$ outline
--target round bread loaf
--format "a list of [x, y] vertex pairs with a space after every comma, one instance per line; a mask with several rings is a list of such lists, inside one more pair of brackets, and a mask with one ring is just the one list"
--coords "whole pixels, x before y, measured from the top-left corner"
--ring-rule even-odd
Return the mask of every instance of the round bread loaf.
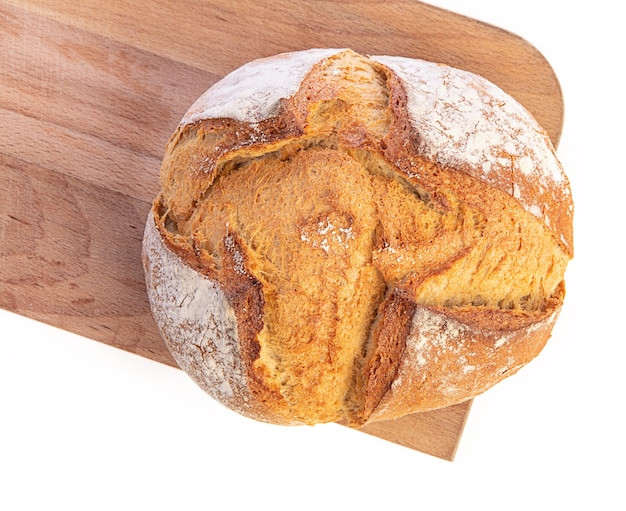
[[471, 73], [421, 60], [384, 56], [365, 57], [346, 49], [316, 49], [279, 55], [245, 64], [211, 87], [188, 111], [168, 144], [161, 170], [161, 188], [146, 225], [143, 256], [149, 301], [161, 334], [180, 367], [217, 401], [249, 417], [278, 424], [310, 424], [338, 421], [353, 426], [452, 405], [480, 394], [533, 359], [548, 340], [564, 298], [564, 274], [572, 253], [572, 201], [569, 184], [547, 135], [521, 105], [490, 82]]

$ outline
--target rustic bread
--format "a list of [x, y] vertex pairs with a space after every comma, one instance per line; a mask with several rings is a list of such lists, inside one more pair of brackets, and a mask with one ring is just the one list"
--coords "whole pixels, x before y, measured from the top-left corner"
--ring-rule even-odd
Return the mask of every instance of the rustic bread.
[[563, 276], [572, 253], [572, 202], [569, 185], [546, 134], [523, 107], [491, 83], [475, 75], [439, 64], [399, 57], [364, 57], [349, 50], [319, 49], [278, 55], [246, 64], [215, 84], [190, 108], [168, 144], [161, 171], [161, 192], [155, 201], [144, 234], [144, 262], [149, 300], [158, 326], [176, 361], [201, 387], [226, 406], [255, 419], [282, 424], [310, 424], [338, 421], [355, 426], [447, 406], [472, 398], [518, 370], [538, 354], [549, 337], [564, 298]]

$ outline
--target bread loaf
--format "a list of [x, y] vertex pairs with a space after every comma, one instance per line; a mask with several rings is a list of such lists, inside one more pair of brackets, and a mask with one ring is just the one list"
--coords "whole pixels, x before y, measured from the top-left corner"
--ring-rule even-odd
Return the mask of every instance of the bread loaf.
[[484, 78], [446, 66], [410, 58], [359, 55], [350, 50], [318, 49], [279, 55], [245, 64], [211, 87], [188, 111], [168, 143], [161, 170], [161, 188], [146, 225], [143, 256], [149, 301], [161, 334], [179, 365], [216, 400], [248, 417], [277, 424], [310, 424], [339, 421], [354, 427], [459, 403], [482, 393], [532, 360], [547, 342], [563, 302], [565, 269], [572, 255], [572, 201], [569, 184], [546, 133], [520, 104]]

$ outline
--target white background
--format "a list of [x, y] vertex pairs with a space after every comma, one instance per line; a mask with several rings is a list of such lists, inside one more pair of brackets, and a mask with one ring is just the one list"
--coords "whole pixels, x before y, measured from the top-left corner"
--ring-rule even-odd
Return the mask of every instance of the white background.
[[626, 509], [624, 460], [623, 375], [626, 334], [623, 324], [624, 266], [620, 242], [625, 232], [622, 199], [624, 180], [624, 90], [622, 78], [624, 30], [618, 2], [564, 2], [533, 0], [522, 2], [442, 0], [430, 3], [485, 21], [522, 36], [547, 56], [561, 82], [566, 108], [564, 130], [558, 152], [571, 181], [576, 205], [575, 232], [576, 255], [567, 272], [567, 301], [552, 338], [539, 358], [514, 376], [475, 400], [455, 461], [445, 461], [334, 425], [289, 428], [260, 424], [229, 412], [202, 393], [182, 372], [0, 310], [0, 510], [28, 509], [237, 509], [249, 506], [258, 509], [452, 509], [460, 506], [487, 509]]

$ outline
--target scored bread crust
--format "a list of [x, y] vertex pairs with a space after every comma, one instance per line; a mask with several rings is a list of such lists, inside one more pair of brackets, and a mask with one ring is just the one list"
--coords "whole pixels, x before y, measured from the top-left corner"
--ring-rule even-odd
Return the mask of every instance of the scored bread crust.
[[[237, 230], [227, 228], [218, 248], [223, 255], [218, 265], [202, 244], [178, 231], [176, 221], [189, 217], [217, 178], [226, 161], [261, 158], [308, 134], [312, 116], [324, 102], [343, 101], [341, 87], [346, 87], [346, 76], [334, 78], [326, 73], [328, 61], [339, 58], [363, 58], [346, 49], [317, 49], [260, 59], [239, 68], [209, 89], [187, 112], [169, 143], [162, 170], [162, 194], [155, 200], [144, 234], [143, 258], [149, 299], [158, 328], [178, 364], [208, 393], [228, 407], [254, 419], [280, 424], [315, 423], [304, 415], [287, 413], [275, 388], [269, 385], [256, 364], [260, 356], [259, 337], [265, 325], [265, 290], [245, 240]], [[381, 56], [366, 59], [387, 82], [389, 122], [386, 132], [356, 124], [339, 128], [339, 140], [343, 147], [367, 150], [380, 156], [439, 211], [451, 210], [451, 195], [488, 217], [504, 207], [519, 209], [548, 236], [552, 236], [567, 260], [572, 254], [572, 203], [569, 184], [547, 135], [522, 106], [484, 78], [453, 68], [415, 59]], [[428, 274], [394, 282], [378, 307], [362, 362], [356, 365], [350, 392], [356, 406], [339, 419], [353, 426], [448, 406], [477, 396], [533, 359], [546, 344], [563, 302], [564, 286], [561, 281], [537, 310], [490, 306], [443, 304], [418, 291], [422, 281], [443, 270], [438, 266]], [[445, 262], [443, 269], [459, 268], [455, 275], [462, 275], [462, 260], [469, 248]], [[211, 139], [202, 149], [188, 140]], [[302, 234], [302, 250], [310, 240]]]

